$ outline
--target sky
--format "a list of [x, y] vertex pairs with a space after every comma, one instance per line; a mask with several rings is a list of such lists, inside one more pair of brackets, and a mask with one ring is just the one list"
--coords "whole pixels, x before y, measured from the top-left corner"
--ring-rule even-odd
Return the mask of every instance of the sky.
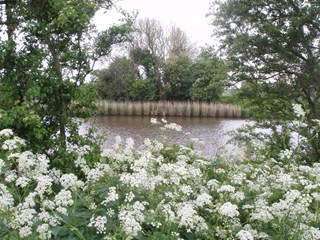
[[[117, 6], [121, 7], [128, 12], [132, 12], [134, 10], [138, 10], [139, 12], [138, 18], [153, 18], [158, 20], [162, 23], [164, 27], [168, 27], [173, 24], [185, 31], [188, 37], [199, 46], [203, 46], [207, 44], [211, 45], [214, 44], [214, 39], [212, 36], [213, 28], [210, 24], [210, 18], [205, 15], [210, 11], [209, 8], [211, 0], [199, 0], [195, 1], [187, 0], [118, 0], [116, 4]], [[99, 30], [104, 30], [112, 23], [116, 23], [120, 16], [113, 12], [104, 14], [101, 12], [96, 15], [94, 20]]]

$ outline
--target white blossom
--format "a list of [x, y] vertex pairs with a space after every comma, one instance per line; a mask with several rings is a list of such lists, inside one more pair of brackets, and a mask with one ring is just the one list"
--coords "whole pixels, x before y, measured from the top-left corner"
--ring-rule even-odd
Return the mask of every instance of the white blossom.
[[237, 239], [242, 240], [254, 240], [254, 238], [249, 231], [244, 230], [240, 230], [236, 235]]
[[14, 135], [14, 131], [13, 133], [12, 129], [2, 129], [0, 132], [0, 138], [3, 137], [10, 137]]
[[222, 206], [219, 207], [218, 211], [221, 215], [226, 216], [231, 218], [238, 217], [239, 215], [238, 209], [237, 205], [235, 205], [229, 202], [224, 203]]
[[96, 230], [98, 234], [105, 234], [106, 232], [107, 217], [105, 216], [92, 216], [88, 225], [89, 227], [93, 227], [97, 229]]
[[40, 240], [42, 240], [51, 239], [52, 237], [52, 231], [50, 230], [50, 226], [47, 224], [42, 224], [38, 226], [36, 231], [37, 231]]
[[66, 189], [71, 188], [77, 187], [77, 180], [78, 180], [77, 176], [71, 173], [69, 174], [65, 174], [60, 177], [60, 182], [62, 187]]
[[108, 194], [104, 201], [103, 200], [101, 204], [106, 205], [110, 202], [113, 202], [119, 199], [119, 196], [116, 191], [116, 187], [110, 187], [108, 193]]
[[301, 104], [293, 104], [293, 108], [294, 112], [295, 113], [297, 117], [304, 117], [305, 115], [305, 113], [303, 109]]

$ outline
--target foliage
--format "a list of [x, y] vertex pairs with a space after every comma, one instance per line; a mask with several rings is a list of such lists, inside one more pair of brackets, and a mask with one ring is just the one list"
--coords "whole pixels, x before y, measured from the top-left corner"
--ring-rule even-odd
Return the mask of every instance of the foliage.
[[[53, 148], [59, 144], [65, 148], [67, 135], [67, 125], [72, 124], [72, 118], [88, 116], [94, 109], [93, 92], [83, 93], [89, 88], [83, 88], [87, 75], [91, 72], [96, 61], [101, 57], [109, 54], [113, 45], [126, 40], [126, 36], [130, 29], [130, 19], [122, 25], [113, 27], [97, 35], [90, 20], [102, 5], [108, 9], [113, 5], [109, 0], [97, 1], [78, 1], [74, 0], [68, 1], [56, 1], [50, 0], [42, 1], [34, 0], [30, 1], [4, 1], [5, 10], [6, 18], [7, 38], [1, 39], [0, 50], [0, 88], [1, 92], [0, 101], [0, 108], [6, 112], [12, 119], [6, 127], [12, 128], [17, 134], [26, 139], [32, 148], [37, 149], [41, 146], [43, 151]], [[38, 133], [32, 134], [31, 126], [27, 121], [21, 120], [17, 114], [21, 110], [21, 115], [28, 110], [40, 120], [36, 128]], [[52, 137], [59, 132], [59, 138]]]
[[130, 91], [130, 95], [132, 100], [135, 101], [154, 101], [157, 99], [156, 90], [156, 89], [153, 83], [148, 79], [138, 79], [133, 82], [132, 87]]
[[[271, 119], [280, 119], [275, 124], [286, 124], [284, 120], [292, 119], [292, 103], [301, 104], [306, 113], [307, 122], [309, 129], [313, 127], [312, 119], [319, 119], [320, 100], [319, 77], [320, 69], [318, 44], [320, 37], [319, 25], [320, 21], [319, 15], [320, 5], [315, 1], [304, 1], [300, 0], [294, 1], [278, 1], [270, 0], [264, 1], [230, 0], [228, 1], [219, 1], [218, 5], [212, 4], [212, 13], [214, 17], [214, 23], [217, 27], [217, 35], [221, 37], [222, 47], [227, 55], [232, 74], [231, 79], [237, 82], [244, 82], [242, 97], [247, 98], [258, 120]], [[320, 135], [314, 137], [309, 153], [316, 162], [320, 160]]]
[[167, 100], [176, 100], [183, 101], [190, 100], [190, 94], [189, 92], [191, 87], [194, 82], [193, 71], [193, 62], [188, 56], [184, 55], [178, 56], [173, 54], [168, 60], [164, 72], [164, 76], [165, 82], [169, 83], [169, 87], [167, 95]]
[[193, 84], [190, 90], [191, 100], [209, 101], [218, 101], [222, 93], [226, 86], [227, 74], [227, 68], [223, 61], [215, 55], [210, 48], [204, 48], [195, 63], [192, 69], [193, 73], [193, 78], [196, 79]]
[[[193, 59], [190, 54], [181, 50], [180, 52], [176, 49], [174, 53], [168, 53], [168, 57], [164, 61], [156, 50], [154, 54], [150, 49], [146, 48], [137, 47], [130, 50], [129, 56], [114, 59], [107, 68], [95, 72], [97, 79], [97, 87], [101, 97], [108, 100], [157, 100], [161, 99], [160, 91], [167, 100], [176, 101], [185, 101], [189, 100], [204, 101], [218, 101], [226, 85], [227, 73], [227, 68], [223, 61], [217, 57], [213, 50], [209, 47], [203, 48], [197, 58]], [[158, 77], [161, 77], [161, 92], [159, 89]], [[160, 71], [160, 64], [155, 64], [159, 61], [163, 61], [162, 62]]]
[[107, 69], [98, 70], [94, 73], [97, 77], [97, 88], [100, 97], [104, 99], [121, 100], [126, 100], [130, 99], [130, 91], [133, 83], [135, 79], [135, 72], [133, 68], [133, 64], [131, 60], [125, 57], [117, 58], [113, 60]]

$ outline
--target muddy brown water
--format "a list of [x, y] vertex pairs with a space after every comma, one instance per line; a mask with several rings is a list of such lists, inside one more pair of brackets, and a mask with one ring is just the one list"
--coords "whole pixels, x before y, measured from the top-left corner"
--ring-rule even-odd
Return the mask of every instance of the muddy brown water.
[[[167, 117], [165, 120], [169, 123], [175, 123], [181, 125], [183, 131], [179, 132], [172, 130], [168, 130], [164, 131], [160, 129], [164, 124], [159, 124], [155, 125], [150, 123], [150, 117], [140, 116], [97, 116], [91, 120], [89, 123], [98, 128], [99, 132], [104, 132], [109, 137], [105, 145], [107, 146], [113, 143], [115, 136], [119, 135], [124, 139], [129, 137], [133, 138], [137, 147], [142, 143], [145, 138], [148, 138], [152, 140], [163, 140], [172, 144], [186, 145], [195, 138], [202, 142], [196, 144], [197, 148], [203, 155], [210, 156], [215, 153], [217, 149], [225, 146], [230, 137], [226, 133], [242, 126], [246, 123], [246, 120], [238, 119], [219, 118], [201, 117], [188, 118], [178, 117]], [[156, 119], [161, 122], [161, 117]]]

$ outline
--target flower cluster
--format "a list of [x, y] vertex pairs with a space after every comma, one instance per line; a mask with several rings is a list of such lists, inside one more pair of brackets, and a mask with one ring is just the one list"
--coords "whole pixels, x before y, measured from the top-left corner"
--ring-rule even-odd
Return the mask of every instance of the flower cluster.
[[279, 152], [277, 159], [256, 153], [254, 160], [247, 157], [240, 148], [229, 154], [225, 152], [210, 159], [198, 156], [193, 149], [181, 146], [171, 146], [161, 142], [146, 139], [142, 145], [137, 147], [132, 139], [116, 138], [114, 144], [103, 149], [98, 154], [89, 146], [68, 145], [67, 151], [74, 156], [72, 168], [67, 170], [62, 165], [60, 169], [54, 168], [46, 156], [27, 151], [20, 147], [8, 147], [8, 141], [18, 139], [11, 130], [0, 131], [0, 206], [2, 233], [8, 239], [91, 239], [234, 239], [241, 240], [264, 239], [318, 239], [320, 235], [319, 223], [320, 189], [320, 163], [304, 165], [294, 160], [296, 151], [289, 149]]

